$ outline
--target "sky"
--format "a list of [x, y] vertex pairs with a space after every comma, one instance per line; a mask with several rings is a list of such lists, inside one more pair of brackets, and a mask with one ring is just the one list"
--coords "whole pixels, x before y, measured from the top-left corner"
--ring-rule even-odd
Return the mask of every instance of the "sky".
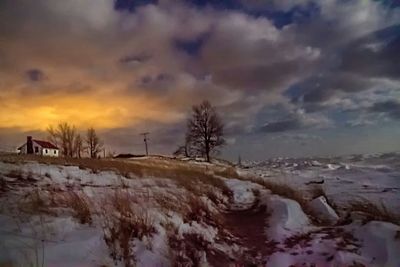
[[186, 124], [192, 106], [206, 99], [214, 105], [224, 121], [227, 144], [221, 151], [220, 157], [236, 159], [240, 153], [242, 159], [255, 160], [281, 156], [298, 157], [317, 155], [321, 156], [395, 151], [400, 149], [400, 1], [346, 0], [196, 0], [191, 1], [177, 0], [0, 0], [0, 149], [12, 149], [23, 143], [27, 134], [39, 139], [46, 139], [46, 127], [65, 121], [75, 125], [82, 133], [89, 127], [95, 127], [104, 140], [107, 151], [142, 154], [144, 147], [141, 132], [149, 132], [149, 153], [170, 154], [183, 142]]

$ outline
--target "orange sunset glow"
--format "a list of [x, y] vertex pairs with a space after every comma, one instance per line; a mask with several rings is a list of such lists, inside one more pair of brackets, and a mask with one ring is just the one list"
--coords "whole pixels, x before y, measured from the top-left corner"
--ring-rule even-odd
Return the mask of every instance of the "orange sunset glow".
[[135, 125], [137, 122], [144, 120], [153, 120], [163, 122], [172, 122], [183, 117], [179, 114], [175, 114], [170, 112], [166, 113], [167, 108], [162, 106], [161, 102], [142, 97], [127, 97], [108, 95], [99, 97], [91, 95], [73, 96], [54, 95], [48, 96], [33, 97], [28, 99], [7, 99], [7, 105], [0, 107], [0, 127], [15, 127], [24, 130], [45, 130], [49, 125], [53, 125], [60, 122], [69, 121], [73, 122], [79, 128], [83, 129], [89, 125], [98, 128], [103, 129]]

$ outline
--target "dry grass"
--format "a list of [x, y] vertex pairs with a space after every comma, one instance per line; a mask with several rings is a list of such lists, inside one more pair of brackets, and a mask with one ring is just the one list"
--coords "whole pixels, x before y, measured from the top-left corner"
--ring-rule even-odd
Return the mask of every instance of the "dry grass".
[[218, 176], [221, 176], [225, 178], [232, 178], [239, 179], [241, 178], [234, 167], [226, 167], [222, 169], [218, 169], [214, 170], [214, 174]]
[[9, 171], [6, 175], [8, 177], [16, 179], [21, 179], [21, 181], [24, 177], [23, 172], [22, 170], [13, 170]]
[[30, 214], [39, 214], [43, 213], [47, 214], [51, 214], [50, 207], [45, 198], [41, 193], [39, 189], [35, 190], [33, 190], [27, 193], [24, 197], [17, 205], [19, 210], [25, 213]]
[[209, 250], [210, 243], [204, 239], [201, 235], [194, 233], [184, 233], [181, 237], [179, 234], [178, 228], [171, 224], [166, 225], [169, 251], [169, 256], [171, 260], [171, 265], [177, 267], [196, 266], [200, 266], [202, 253], [204, 253]]
[[327, 199], [328, 199], [326, 195], [326, 193], [321, 185], [314, 185], [309, 191], [309, 192], [311, 199], [314, 199], [318, 197], [323, 196]]
[[327, 199], [329, 205], [335, 208], [329, 201], [323, 188], [319, 186], [314, 187], [309, 193], [297, 190], [286, 184], [272, 182], [261, 178], [255, 177], [246, 178], [251, 181], [260, 185], [269, 190], [274, 194], [278, 195], [285, 198], [291, 199], [298, 202], [304, 212], [305, 212], [315, 225], [324, 226], [330, 223], [320, 218], [317, 213], [316, 215], [312, 210], [309, 205], [310, 200], [322, 195]]
[[286, 184], [280, 183], [271, 182], [261, 178], [250, 178], [251, 181], [256, 183], [271, 191], [274, 194], [276, 194], [283, 197], [297, 201], [303, 209], [307, 208], [308, 199], [306, 194], [300, 191], [294, 189]]
[[[43, 164], [61, 165], [68, 166], [78, 166], [82, 169], [90, 169], [93, 173], [97, 173], [101, 171], [114, 171], [125, 177], [130, 178], [153, 177], [171, 179], [189, 190], [193, 189], [193, 185], [199, 181], [205, 184], [208, 184], [218, 188], [226, 195], [230, 197], [232, 193], [222, 180], [215, 176], [212, 172], [208, 171], [208, 166], [203, 166], [171, 159], [167, 160], [159, 160], [155, 159], [143, 160], [104, 159], [94, 159], [84, 158], [80, 159], [72, 158], [54, 158], [29, 155], [0, 154], [0, 161], [12, 163], [18, 163], [30, 161], [36, 161]], [[219, 175], [230, 178], [230, 173], [233, 168], [230, 170], [219, 172]]]
[[78, 219], [81, 224], [91, 224], [92, 222], [91, 206], [91, 202], [87, 196], [83, 193], [80, 194], [76, 192], [72, 191], [68, 191], [65, 200], [65, 204], [69, 207], [74, 211], [74, 215], [73, 216], [77, 219]]
[[366, 216], [365, 223], [369, 221], [375, 220], [380, 221], [390, 222], [394, 224], [400, 225], [400, 215], [389, 211], [383, 203], [379, 204], [374, 203], [367, 199], [361, 199], [359, 200], [355, 200], [349, 203], [349, 205], [347, 208], [349, 212], [361, 212]]
[[104, 239], [110, 250], [111, 257], [116, 261], [122, 261], [126, 267], [135, 266], [135, 262], [136, 260], [133, 252], [134, 242], [133, 244], [134, 239], [138, 239], [142, 240], [146, 237], [150, 236], [156, 231], [154, 219], [148, 211], [135, 204], [136, 199], [127, 192], [125, 191], [116, 190], [114, 195], [108, 197], [108, 202], [104, 204], [104, 209], [102, 214], [104, 223], [103, 227], [104, 233]]
[[183, 214], [184, 218], [184, 222], [188, 222], [195, 221], [201, 223], [199, 222], [204, 222], [211, 225], [216, 225], [216, 223], [220, 221], [220, 217], [216, 214], [212, 212], [204, 201], [198, 197], [190, 195], [188, 199], [187, 200], [188, 210]]

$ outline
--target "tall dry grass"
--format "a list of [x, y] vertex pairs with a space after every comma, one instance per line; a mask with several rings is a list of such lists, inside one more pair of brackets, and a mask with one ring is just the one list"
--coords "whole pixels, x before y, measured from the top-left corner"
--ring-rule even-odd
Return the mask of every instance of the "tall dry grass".
[[378, 204], [364, 198], [352, 201], [348, 204], [347, 209], [350, 212], [359, 212], [363, 213], [366, 217], [364, 223], [372, 220], [390, 222], [394, 224], [400, 225], [400, 213], [395, 213], [387, 209], [387, 207], [382, 203]]
[[122, 190], [115, 190], [114, 194], [107, 196], [106, 201], [102, 207], [103, 209], [101, 213], [103, 225], [104, 239], [108, 247], [109, 247], [111, 256], [116, 263], [120, 261], [124, 263], [124, 266], [129, 267], [136, 265], [136, 260], [133, 249], [135, 239], [143, 240], [145, 237], [149, 237], [156, 231], [154, 218], [149, 211], [137, 205], [137, 199], [126, 191]]
[[[30, 155], [0, 154], [0, 161], [19, 164], [24, 162], [35, 161], [44, 164], [71, 166], [77, 166], [82, 169], [88, 169], [95, 173], [102, 171], [113, 171], [127, 178], [134, 178], [153, 177], [171, 179], [190, 191], [194, 188], [196, 183], [200, 182], [211, 185], [221, 190], [226, 196], [231, 196], [231, 192], [224, 182], [208, 170], [209, 166], [203, 166], [194, 164], [190, 164], [176, 160], [133, 160], [115, 159], [65, 158], [55, 158]], [[225, 177], [229, 176], [228, 173], [221, 173], [226, 175]]]
[[72, 209], [74, 213], [73, 216], [77, 219], [78, 219], [81, 224], [92, 224], [93, 221], [92, 216], [91, 208], [93, 205], [90, 200], [84, 193], [80, 193], [73, 191], [69, 191], [66, 193], [65, 202], [66, 206]]

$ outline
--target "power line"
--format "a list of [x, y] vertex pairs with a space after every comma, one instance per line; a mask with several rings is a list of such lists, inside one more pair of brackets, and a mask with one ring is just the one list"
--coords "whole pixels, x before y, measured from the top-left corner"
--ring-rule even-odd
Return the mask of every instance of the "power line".
[[146, 156], [148, 156], [148, 146], [147, 142], [148, 138], [147, 140], [147, 135], [151, 134], [149, 132], [145, 132], [140, 134], [141, 135], [143, 135], [145, 146], [146, 152]]

